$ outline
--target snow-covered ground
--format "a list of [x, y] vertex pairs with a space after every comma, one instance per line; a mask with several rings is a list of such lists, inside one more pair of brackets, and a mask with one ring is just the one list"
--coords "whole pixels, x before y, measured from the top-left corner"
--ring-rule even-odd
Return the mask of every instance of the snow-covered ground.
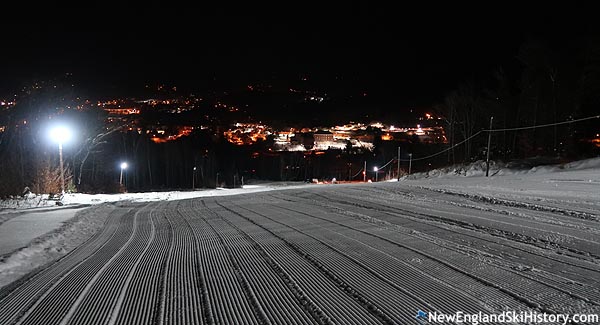
[[179, 191], [157, 192], [134, 193], [112, 194], [79, 194], [81, 193], [66, 194], [63, 200], [64, 204], [95, 204], [107, 202], [125, 201], [138, 202], [167, 201], [196, 198], [201, 197], [224, 196], [245, 194], [269, 191], [285, 188], [287, 189], [300, 188], [310, 186], [310, 184], [284, 185], [273, 183], [262, 185], [246, 185], [242, 188], [237, 188], [233, 189], [223, 188], [193, 191]]
[[[113, 205], [104, 203], [168, 201], [204, 197], [236, 195], [263, 192], [281, 189], [290, 189], [307, 187], [312, 184], [282, 183], [266, 183], [258, 185], [246, 185], [242, 188], [233, 189], [221, 188], [208, 190], [110, 194], [98, 194], [94, 195], [77, 193], [66, 194], [62, 200], [63, 206], [56, 206], [56, 201], [48, 200], [48, 195], [29, 195], [24, 198], [7, 200], [0, 202], [0, 208], [4, 208], [0, 213], [0, 287], [9, 283], [32, 270], [64, 255], [88, 239], [103, 226], [108, 212]], [[97, 208], [88, 210], [78, 207], [88, 205], [101, 205]]]
[[[31, 271], [51, 261], [58, 259], [86, 241], [103, 226], [107, 216], [116, 207], [111, 204], [105, 204], [86, 209], [53, 209], [44, 212], [26, 213], [12, 219], [0, 225], [0, 247], [3, 253], [12, 252], [0, 257], [0, 287], [12, 282]], [[10, 233], [16, 230], [20, 233]], [[19, 222], [11, 224], [15, 220]]]
[[411, 185], [475, 195], [484, 195], [496, 198], [519, 199], [527, 198], [538, 201], [543, 200], [565, 201], [575, 203], [579, 202], [587, 204], [600, 205], [600, 158], [593, 158], [560, 165], [551, 165], [535, 167], [528, 169], [512, 169], [505, 166], [492, 163], [490, 169], [490, 177], [485, 177], [485, 162], [481, 161], [466, 166], [454, 167], [433, 170], [427, 173], [418, 173], [402, 178], [400, 181]]
[[7, 221], [0, 226], [0, 256], [4, 255], [25, 246], [34, 239], [60, 227], [66, 221], [74, 217], [77, 212], [85, 208], [79, 208], [77, 209], [57, 209], [49, 211], [30, 213], [23, 214]]
[[[204, 197], [237, 195], [276, 190], [284, 188], [289, 189], [306, 187], [312, 185], [298, 182], [277, 182], [252, 185], [246, 185], [242, 188], [228, 189], [230, 188], [205, 189], [190, 191], [172, 191], [133, 193], [111, 194], [93, 194], [71, 193], [65, 194], [61, 202], [65, 205], [84, 204], [99, 204], [109, 202], [127, 201], [134, 202], [166, 201]], [[16, 198], [0, 201], [0, 223], [3, 221], [2, 216], [12, 213], [17, 210], [21, 211], [27, 209], [34, 211], [33, 209], [59, 208], [56, 204], [57, 201], [49, 199], [47, 195], [37, 195], [31, 194], [21, 198]]]
[[[446, 168], [425, 173], [418, 173], [402, 178], [401, 182], [410, 186], [426, 188], [448, 193], [455, 193], [465, 196], [479, 196], [492, 199], [503, 199], [524, 202], [556, 202], [557, 207], [567, 204], [578, 207], [583, 211], [590, 207], [597, 209], [600, 205], [600, 157], [560, 165], [537, 167], [525, 170], [510, 169], [493, 163], [490, 172], [491, 177], [485, 177], [485, 162], [478, 162], [467, 166]], [[32, 196], [25, 200], [10, 200], [0, 203], [4, 210], [0, 212], [0, 255], [6, 255], [0, 262], [0, 287], [33, 269], [61, 256], [87, 239], [103, 226], [107, 211], [111, 209], [111, 205], [102, 205], [96, 210], [67, 209], [55, 206], [55, 201], [47, 200], [47, 196]], [[195, 198], [246, 194], [285, 189], [295, 189], [315, 187], [322, 187], [314, 184], [299, 184], [266, 183], [258, 185], [248, 185], [238, 189], [229, 189], [221, 188], [209, 190], [111, 194], [99, 194], [95, 195], [75, 193], [65, 195], [63, 202], [66, 206], [85, 204], [96, 205], [123, 201], [134, 202], [168, 201]]]
[[[600, 243], [597, 238], [600, 233], [600, 157], [563, 165], [516, 170], [494, 165], [490, 177], [484, 177], [484, 163], [414, 175], [395, 182], [361, 184], [276, 186], [265, 184], [234, 190], [219, 189], [210, 191], [146, 193], [111, 195], [67, 195], [65, 204], [94, 203], [54, 230], [0, 260], [0, 287], [14, 282], [0, 290], [0, 323], [27, 323], [42, 319], [48, 323], [84, 323], [83, 319], [123, 322], [131, 316], [166, 322], [176, 319], [222, 319], [235, 323], [251, 322], [312, 324], [329, 320], [333, 323], [410, 323], [420, 308], [444, 312], [497, 313], [501, 311], [598, 314], [600, 310]], [[33, 212], [0, 212], [5, 217], [0, 229]], [[14, 281], [36, 267], [36, 274]], [[201, 200], [180, 200], [195, 197], [211, 197]], [[211, 306], [223, 306], [209, 313]], [[296, 189], [289, 191], [271, 191], [275, 189]], [[256, 193], [224, 197], [229, 194]]]

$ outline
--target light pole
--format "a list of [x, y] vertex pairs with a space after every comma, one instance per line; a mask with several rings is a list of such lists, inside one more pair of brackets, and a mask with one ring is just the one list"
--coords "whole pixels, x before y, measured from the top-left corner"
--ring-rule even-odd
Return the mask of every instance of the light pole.
[[63, 143], [69, 140], [71, 136], [70, 130], [65, 127], [60, 126], [55, 128], [50, 131], [50, 137], [56, 142], [58, 142], [59, 148], [60, 173], [61, 177], [61, 191], [63, 195], [65, 192], [65, 180], [64, 175], [63, 152]]
[[195, 177], [197, 168], [194, 165], [193, 170], [192, 185], [192, 189], [195, 190]]
[[375, 177], [376, 175], [375, 180], [376, 183], [378, 180], [378, 169], [379, 171], [378, 167], [374, 167]]
[[121, 171], [120, 172], [120, 185], [124, 184], [123, 183], [123, 172], [126, 168], [127, 170], [128, 164], [126, 162], [122, 162], [120, 166]]
[[409, 164], [408, 175], [412, 174], [411, 173], [412, 161], [412, 153], [409, 153]]
[[401, 149], [402, 148], [398, 147], [398, 151], [397, 164], [397, 180], [400, 181], [400, 163], [401, 153]]
[[490, 120], [490, 125], [488, 133], [487, 151], [486, 154], [486, 172], [485, 176], [488, 177], [489, 177], [489, 164], [490, 152], [492, 129], [493, 117], [491, 117]]

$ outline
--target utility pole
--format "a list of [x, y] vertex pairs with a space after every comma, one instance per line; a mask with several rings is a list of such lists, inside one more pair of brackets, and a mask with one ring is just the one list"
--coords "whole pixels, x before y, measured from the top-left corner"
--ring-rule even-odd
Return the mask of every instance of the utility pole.
[[366, 182], [366, 161], [364, 161], [363, 176], [363, 182]]
[[349, 163], [348, 177], [348, 181], [349, 181], [353, 180], [351, 179], [352, 175], [352, 163]]
[[409, 153], [409, 164], [408, 175], [412, 174], [411, 173], [412, 161], [412, 153]]
[[62, 142], [59, 142], [59, 155], [60, 165], [61, 185], [61, 191], [64, 196], [65, 193], [65, 180], [64, 176], [63, 157], [63, 151]]
[[397, 180], [400, 181], [400, 163], [401, 149], [402, 148], [398, 147], [398, 151], [397, 164]]
[[492, 131], [493, 115], [490, 119], [490, 125], [488, 133], [488, 140], [486, 156], [486, 177], [489, 177], [489, 161], [490, 155], [491, 137]]

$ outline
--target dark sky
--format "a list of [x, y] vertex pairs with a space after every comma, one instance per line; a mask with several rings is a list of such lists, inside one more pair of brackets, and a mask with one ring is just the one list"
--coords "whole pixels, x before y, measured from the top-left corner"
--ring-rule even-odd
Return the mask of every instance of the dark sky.
[[5, 20], [1, 35], [4, 45], [0, 59], [2, 93], [36, 77], [46, 77], [70, 71], [90, 89], [127, 89], [149, 83], [163, 82], [191, 89], [209, 88], [214, 78], [235, 84], [263, 80], [276, 76], [280, 78], [294, 78], [301, 74], [328, 80], [336, 76], [343, 76], [385, 100], [409, 104], [428, 104], [464, 80], [489, 75], [497, 66], [518, 67], [515, 57], [521, 42], [532, 37], [569, 40], [592, 32], [593, 17], [586, 14], [585, 8], [554, 8], [546, 9], [487, 5], [483, 7], [439, 7], [433, 2], [420, 8], [409, 8], [399, 2], [396, 8], [343, 7], [329, 8], [300, 3], [280, 8], [239, 8], [177, 7], [159, 2], [148, 2], [144, 7], [124, 3], [115, 6], [101, 5], [77, 8], [53, 5], [35, 11], [17, 10]]

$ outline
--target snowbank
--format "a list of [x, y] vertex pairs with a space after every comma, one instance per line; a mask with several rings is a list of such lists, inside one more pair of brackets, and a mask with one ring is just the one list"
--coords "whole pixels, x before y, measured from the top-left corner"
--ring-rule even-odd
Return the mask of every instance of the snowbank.
[[503, 198], [513, 200], [521, 200], [526, 198], [533, 201], [575, 202], [591, 209], [596, 209], [600, 207], [600, 158], [594, 158], [563, 164], [538, 166], [524, 169], [516, 168], [510, 168], [503, 164], [491, 164], [489, 177], [485, 177], [485, 162], [481, 161], [465, 166], [458, 166], [434, 170], [427, 173], [417, 173], [400, 179], [404, 184], [441, 190], [474, 195], [483, 195], [490, 198]]
[[[218, 196], [237, 195], [275, 190], [299, 188], [312, 185], [297, 182], [289, 183], [283, 182], [275, 183], [274, 182], [261, 184], [251, 185], [246, 185], [242, 188], [229, 189], [225, 188], [221, 188], [205, 190], [187, 191], [151, 192], [137, 193], [109, 194], [93, 194], [71, 193], [65, 194], [61, 202], [65, 205], [82, 204], [98, 204], [108, 202], [128, 201], [137, 202], [166, 201], [203, 197]], [[48, 195], [38, 195], [30, 194], [20, 198], [14, 198], [0, 201], [0, 222], [2, 219], [2, 214], [12, 213], [17, 210], [57, 207], [57, 201], [49, 198]]]
[[242, 188], [229, 189], [225, 188], [220, 188], [208, 190], [186, 191], [152, 192], [113, 194], [82, 194], [78, 193], [66, 194], [62, 201], [65, 204], [96, 204], [108, 202], [126, 201], [137, 202], [168, 201], [194, 198], [201, 197], [222, 196], [246, 194], [284, 189], [290, 189], [311, 186], [310, 184], [295, 185], [289, 186], [283, 186], [275, 184], [269, 184], [267, 185], [246, 185]]
[[37, 195], [29, 193], [23, 197], [14, 197], [3, 200], [0, 200], [0, 213], [6, 212], [6, 210], [26, 209], [43, 207], [56, 206], [56, 201], [52, 200], [49, 200], [49, 194]]
[[0, 287], [4, 286], [35, 269], [59, 258], [63, 256], [86, 241], [102, 227], [109, 213], [115, 208], [114, 205], [105, 204], [80, 211], [71, 219], [63, 224], [59, 229], [38, 238], [31, 242], [28, 246], [0, 259]]
[[[522, 175], [552, 173], [568, 171], [576, 171], [592, 169], [600, 169], [600, 158], [593, 158], [564, 164], [537, 166], [525, 169], [521, 168], [514, 168], [509, 164], [500, 162], [490, 161], [490, 169], [489, 173], [491, 176]], [[486, 166], [485, 161], [480, 160], [467, 165], [456, 165], [433, 170], [421, 173], [415, 173], [401, 178], [401, 180], [413, 180], [427, 178], [437, 178], [474, 177], [485, 176]]]

